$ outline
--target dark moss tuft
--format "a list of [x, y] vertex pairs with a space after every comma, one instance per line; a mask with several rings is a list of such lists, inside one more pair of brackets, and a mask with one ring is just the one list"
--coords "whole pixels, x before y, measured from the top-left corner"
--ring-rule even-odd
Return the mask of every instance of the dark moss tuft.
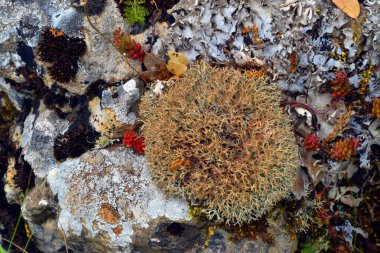
[[62, 161], [69, 157], [73, 158], [78, 157], [90, 149], [94, 147], [95, 141], [99, 136], [100, 134], [94, 130], [92, 126], [89, 125], [88, 121], [88, 117], [84, 117], [82, 116], [71, 124], [69, 128], [65, 133], [60, 135], [55, 139], [54, 146], [54, 156], [58, 161]]
[[22, 75], [26, 80], [20, 83], [8, 78], [5, 78], [6, 82], [9, 84], [19, 92], [27, 96], [32, 101], [39, 101], [41, 98], [48, 109], [55, 110], [59, 115], [63, 117], [65, 116], [61, 109], [68, 105], [72, 108], [79, 106], [82, 106], [86, 104], [86, 96], [72, 95], [70, 92], [54, 83], [50, 89], [45, 85], [43, 81], [37, 74], [33, 69], [26, 67], [22, 67], [17, 70], [18, 74]]
[[87, 90], [86, 95], [89, 101], [90, 100], [91, 100], [95, 97], [100, 97], [102, 96], [102, 92], [105, 88], [109, 87], [116, 86], [120, 83], [108, 83], [105, 81], [101, 79], [100, 79], [90, 84]]
[[53, 64], [48, 67], [48, 71], [53, 78], [57, 81], [62, 82], [68, 82], [74, 80], [79, 67], [78, 61], [80, 56], [84, 54], [86, 50], [86, 45], [83, 39], [74, 37], [70, 37], [64, 34], [61, 30], [47, 29], [42, 33], [39, 43], [38, 48], [38, 54], [41, 60]]
[[45, 86], [43, 81], [37, 74], [33, 69], [26, 67], [21, 67], [17, 69], [17, 74], [22, 75], [25, 79], [25, 81], [20, 83], [8, 78], [5, 78], [5, 81], [8, 83], [19, 92], [25, 95], [34, 96], [38, 97], [38, 98], [42, 97], [48, 88]]
[[[30, 189], [34, 187], [34, 180], [35, 176], [29, 163], [24, 160], [24, 155], [21, 155], [22, 148], [16, 151], [16, 157], [15, 168], [17, 172], [13, 179], [17, 186], [23, 190], [24, 191], [28, 188]], [[28, 181], [30, 181], [29, 185]], [[29, 178], [30, 175], [30, 180]]]

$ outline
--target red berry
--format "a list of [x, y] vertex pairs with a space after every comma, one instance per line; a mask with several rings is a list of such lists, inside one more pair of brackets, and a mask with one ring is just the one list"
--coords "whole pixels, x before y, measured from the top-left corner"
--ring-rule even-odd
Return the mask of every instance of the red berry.
[[134, 54], [132, 58], [135, 60], [137, 60], [139, 56], [137, 55], [139, 54]]
[[141, 56], [144, 56], [145, 54], [145, 53], [142, 49], [137, 53]]
[[140, 154], [142, 154], [144, 152], [144, 148], [146, 147], [145, 141], [143, 137], [138, 137], [135, 141], [133, 145], [133, 148]]
[[140, 56], [139, 61], [142, 62], [143, 62], [143, 58], [144, 57]]
[[128, 52], [130, 57], [133, 57], [135, 53], [133, 50], [131, 50]]
[[137, 134], [131, 131], [126, 131], [124, 135], [123, 142], [123, 144], [127, 146], [128, 147], [133, 147], [135, 141], [137, 137]]
[[134, 51], [136, 51], [136, 52], [140, 50], [141, 49], [141, 45], [142, 44], [138, 43], [134, 46]]

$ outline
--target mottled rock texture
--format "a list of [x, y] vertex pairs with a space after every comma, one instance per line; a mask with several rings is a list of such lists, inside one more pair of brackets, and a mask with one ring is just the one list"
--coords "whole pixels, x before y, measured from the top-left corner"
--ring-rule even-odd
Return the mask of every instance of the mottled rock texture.
[[[138, 104], [143, 85], [130, 78], [136, 75], [110, 43], [97, 34], [86, 20], [82, 0], [0, 0], [0, 94], [12, 102], [17, 115], [1, 122], [0, 151], [0, 172], [6, 186], [7, 195], [0, 189], [0, 212], [0, 233], [10, 235], [20, 206], [3, 204], [7, 201], [22, 204], [27, 172], [19, 173], [21, 168], [31, 168], [36, 177], [35, 183], [22, 206], [22, 214], [34, 235], [33, 242], [43, 252], [65, 252], [65, 244], [75, 252], [293, 252], [298, 244], [285, 224], [288, 217], [276, 213], [263, 228], [274, 237], [265, 241], [259, 236], [254, 239], [230, 240], [230, 234], [219, 228], [208, 234], [205, 222], [188, 218], [189, 205], [181, 199], [169, 198], [152, 182], [144, 156], [120, 144], [123, 132], [139, 124]], [[327, 111], [314, 117], [306, 110], [296, 109], [296, 113], [306, 118], [307, 128], [318, 120], [320, 126], [318, 133], [322, 139], [329, 136], [339, 118], [351, 109], [342, 101], [330, 106], [335, 100], [326, 88], [337, 70], [347, 72], [350, 90], [361, 96], [360, 101], [365, 105], [380, 96], [379, 52], [380, 42], [380, 1], [360, 0], [361, 12], [357, 20], [349, 18], [330, 1], [304, 0], [271, 0], [217, 1], [195, 0], [165, 1], [165, 6], [171, 6], [170, 14], [160, 13], [160, 22], [165, 16], [170, 23], [156, 23], [156, 30], [147, 25], [133, 28], [124, 23], [116, 0], [90, 0], [88, 13], [93, 24], [107, 37], [112, 39], [112, 32], [119, 26], [125, 33], [143, 31], [132, 38], [147, 48], [153, 40], [153, 52], [163, 58], [169, 49], [185, 53], [192, 63], [198, 57], [217, 63], [244, 66], [248, 63], [253, 69], [262, 68], [270, 74], [287, 96], [302, 101], [298, 94], [308, 97], [308, 103], [320, 111]], [[359, 135], [364, 139], [357, 163], [341, 163], [331, 160], [320, 166], [311, 155], [302, 164], [316, 166], [309, 172], [314, 185], [320, 181], [327, 187], [331, 187], [330, 198], [349, 205], [361, 203], [359, 198], [348, 201], [358, 188], [348, 190], [335, 182], [347, 174], [349, 179], [353, 175], [363, 182], [361, 175], [367, 175], [373, 159], [380, 155], [379, 120], [372, 121], [359, 115], [350, 119], [351, 128], [349, 134]], [[77, 59], [78, 71], [70, 82], [56, 82], [47, 71], [50, 65], [40, 59], [37, 52], [41, 34], [49, 28], [61, 29], [67, 36], [83, 39], [87, 50]], [[98, 136], [115, 138], [114, 144], [106, 149], [93, 149]], [[26, 241], [24, 228], [19, 228], [18, 245]], [[134, 60], [131, 65], [140, 71], [141, 65]], [[310, 216], [304, 211], [304, 224]], [[148, 39], [154, 29], [157, 36]], [[38, 252], [36, 248], [29, 247], [30, 252]], [[301, 196], [308, 196], [302, 187]], [[13, 181], [24, 182], [23, 187]]]

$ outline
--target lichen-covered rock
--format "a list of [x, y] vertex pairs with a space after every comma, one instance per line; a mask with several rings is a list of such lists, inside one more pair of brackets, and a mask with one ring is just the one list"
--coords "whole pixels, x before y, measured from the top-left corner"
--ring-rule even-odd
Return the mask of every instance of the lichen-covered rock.
[[22, 136], [22, 147], [24, 147], [25, 159], [32, 167], [35, 175], [39, 177], [45, 177], [51, 169], [55, 166], [57, 162], [54, 156], [54, 152], [53, 150], [55, 138], [69, 126], [69, 122], [65, 119], [61, 119], [54, 111], [46, 110], [42, 110], [37, 118], [35, 118], [35, 114], [31, 114], [25, 119], [24, 130]]
[[[88, 51], [81, 61], [81, 66], [78, 72], [76, 81], [83, 84], [90, 83], [100, 79], [111, 82], [128, 79], [129, 78], [136, 74], [133, 69], [128, 66], [123, 60], [119, 52], [107, 41], [94, 31], [87, 21], [84, 24], [85, 37], [87, 42]], [[91, 16], [92, 23], [107, 37], [112, 41], [112, 33], [117, 27], [121, 27], [127, 34], [130, 28], [124, 24], [123, 19], [116, 5], [115, 1], [111, 0], [107, 0], [103, 11], [99, 16], [95, 15]], [[137, 61], [130, 61], [130, 63], [136, 70], [141, 70], [141, 64]]]
[[101, 106], [104, 108], [108, 108], [112, 109], [115, 113], [116, 119], [120, 122], [126, 124], [134, 125], [136, 120], [136, 114], [130, 110], [133, 105], [140, 97], [139, 88], [140, 81], [137, 79], [132, 79], [124, 84], [118, 87], [113, 91], [108, 89], [103, 91], [102, 93]]
[[17, 41], [24, 41], [28, 47], [33, 48], [37, 45], [39, 38], [40, 31], [46, 26], [50, 26], [51, 17], [58, 14], [62, 10], [70, 6], [70, 0], [57, 1], [57, 0], [47, 2], [42, 0], [22, 1], [14, 1], [0, 0], [0, 7], [2, 15], [0, 17], [0, 43], [2, 43], [2, 47], [0, 47], [0, 73], [5, 74], [11, 74], [18, 66], [25, 65], [25, 61], [23, 61], [24, 55], [20, 56], [17, 50]]
[[[192, 62], [198, 55], [203, 55], [208, 59], [218, 59], [218, 61], [231, 61], [231, 55], [235, 55], [240, 51], [250, 57], [260, 59], [269, 64], [273, 71], [274, 78], [278, 80], [281, 89], [297, 92], [304, 92], [306, 83], [310, 86], [319, 86], [325, 81], [329, 71], [335, 68], [350, 69], [351, 76], [357, 76], [359, 81], [363, 79], [360, 74], [369, 67], [370, 58], [373, 66], [379, 64], [378, 55], [379, 46], [378, 39], [379, 29], [378, 14], [380, 10], [380, 4], [375, 1], [364, 1], [365, 12], [358, 18], [359, 24], [339, 10], [331, 1], [324, 2], [311, 0], [305, 1], [292, 0], [286, 1], [277, 0], [261, 2], [256, 0], [238, 1], [229, 1], [225, 0], [214, 2], [201, 0], [199, 1], [181, 1], [170, 10], [176, 21], [167, 32], [160, 34], [160, 38], [154, 50], [159, 53], [161, 44], [167, 47], [185, 53]], [[376, 85], [380, 80], [379, 74], [375, 74], [368, 81], [371, 97], [379, 96], [380, 90]], [[291, 63], [291, 54], [295, 54], [296, 61]], [[294, 74], [289, 75], [292, 63]], [[344, 38], [343, 44], [340, 38]]]
[[135, 229], [147, 228], [162, 219], [167, 219], [177, 221], [188, 221], [188, 208], [186, 203], [180, 200], [166, 197], [153, 183], [150, 178], [144, 157], [134, 154], [132, 150], [119, 147], [112, 150], [95, 150], [84, 154], [79, 158], [68, 160], [60, 164], [49, 172], [48, 181], [53, 192], [58, 198], [58, 202], [61, 209], [58, 215], [58, 223], [68, 238], [81, 235], [91, 239], [100, 234], [107, 235], [98, 239], [95, 244], [107, 246], [109, 252], [115, 252], [118, 247], [124, 250], [128, 249], [136, 236]]

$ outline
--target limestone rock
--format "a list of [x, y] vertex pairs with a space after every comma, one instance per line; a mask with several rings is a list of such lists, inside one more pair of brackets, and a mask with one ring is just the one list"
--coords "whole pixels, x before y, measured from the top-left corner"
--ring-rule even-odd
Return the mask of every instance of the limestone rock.
[[[24, 158], [32, 167], [35, 175], [39, 177], [45, 177], [51, 169], [55, 166], [57, 162], [54, 156], [53, 146], [55, 138], [69, 126], [69, 122], [65, 119], [61, 119], [54, 111], [46, 110], [42, 110], [36, 120], [34, 115], [30, 114], [25, 121], [22, 142], [25, 146], [24, 150], [25, 154]], [[27, 124], [32, 124], [32, 127]]]
[[138, 85], [140, 82], [136, 79], [132, 79], [124, 84], [116, 88], [116, 90], [114, 93], [110, 90], [104, 90], [102, 94], [101, 106], [104, 108], [108, 108], [112, 109], [115, 113], [116, 118], [119, 122], [132, 125], [136, 122], [136, 117], [135, 113], [130, 110], [132, 106], [140, 97], [139, 92]]
[[100, 234], [105, 236], [98, 239], [96, 243], [108, 247], [107, 252], [117, 252], [117, 248], [127, 250], [136, 238], [135, 230], [147, 228], [162, 219], [167, 219], [177, 221], [188, 221], [188, 208], [186, 202], [176, 199], [168, 198], [155, 186], [150, 177], [144, 157], [136, 154], [128, 148], [119, 147], [112, 150], [95, 150], [84, 154], [79, 158], [68, 160], [60, 164], [48, 173], [48, 181], [53, 192], [58, 198], [58, 202], [61, 210], [58, 216], [58, 224], [68, 238], [79, 236], [83, 236], [87, 238], [93, 238]]

